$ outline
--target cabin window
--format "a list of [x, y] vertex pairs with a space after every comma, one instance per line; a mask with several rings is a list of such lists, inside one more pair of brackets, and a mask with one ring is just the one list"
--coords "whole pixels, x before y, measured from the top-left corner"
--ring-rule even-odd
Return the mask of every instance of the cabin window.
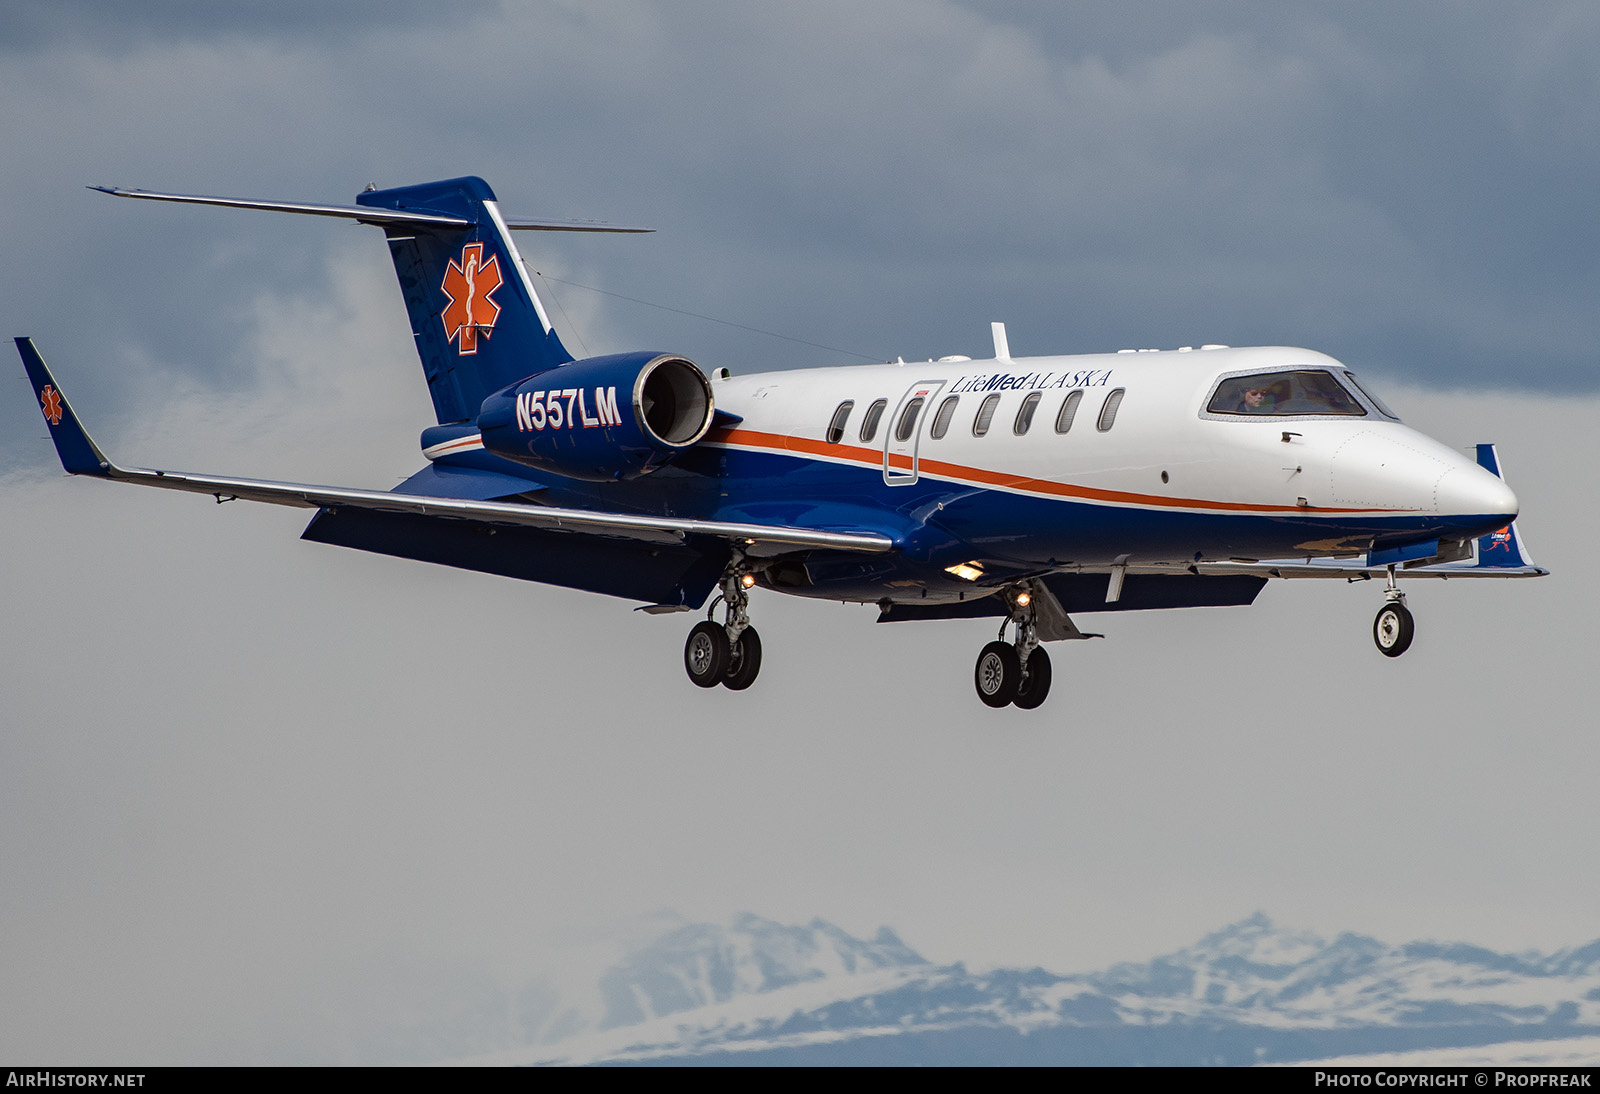
[[1020, 436], [1025, 435], [1031, 426], [1036, 409], [1042, 398], [1042, 394], [1038, 392], [1029, 394], [1023, 401], [1014, 420], [1014, 434]]
[[1208, 413], [1247, 416], [1365, 416], [1367, 411], [1329, 371], [1305, 369], [1230, 377], [1221, 382], [1207, 407]]
[[875, 437], [878, 425], [887, 403], [886, 399], [880, 399], [873, 402], [867, 410], [863, 420], [859, 436], [863, 443], [871, 442]]
[[909, 440], [914, 434], [918, 416], [925, 402], [925, 397], [918, 396], [907, 405], [902, 413], [896, 428], [895, 435], [897, 440], [903, 442]]
[[930, 430], [930, 436], [934, 439], [942, 439], [946, 434], [959, 401], [959, 396], [949, 396], [940, 405]]
[[1117, 388], [1108, 394], [1102, 406], [1097, 423], [1097, 429], [1101, 432], [1108, 432], [1113, 426], [1119, 408], [1125, 394], [1125, 389]]
[[848, 400], [841, 403], [835, 411], [827, 430], [826, 439], [829, 444], [836, 444], [842, 440], [847, 422], [854, 405], [854, 400]]
[[1000, 394], [991, 394], [985, 398], [978, 411], [973, 424], [973, 435], [981, 437], [987, 433], [996, 408], [1001, 398]]
[[1080, 389], [1069, 392], [1064, 399], [1055, 421], [1055, 433], [1064, 434], [1070, 430], [1078, 407], [1084, 392]]

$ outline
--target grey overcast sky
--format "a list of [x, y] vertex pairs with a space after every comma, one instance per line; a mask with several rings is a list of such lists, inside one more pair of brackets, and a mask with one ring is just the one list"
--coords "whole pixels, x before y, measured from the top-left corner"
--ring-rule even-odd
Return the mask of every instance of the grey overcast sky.
[[740, 910], [867, 931], [888, 923], [931, 958], [1083, 969], [1156, 953], [1259, 908], [1295, 927], [1550, 948], [1600, 937], [1592, 670], [1595, 414], [1600, 407], [1594, 183], [1600, 163], [1600, 8], [1591, 3], [477, 3], [11, 3], [0, 9], [0, 228], [6, 333], [33, 335], [96, 436], [119, 459], [149, 465], [387, 488], [415, 469], [429, 406], [379, 233], [339, 222], [118, 201], [85, 184], [346, 202], [360, 189], [476, 172], [514, 213], [652, 224], [655, 236], [525, 239], [569, 345], [595, 353], [653, 346], [741, 372], [859, 360], [597, 295], [571, 281], [877, 358], [984, 352], [990, 320], [1005, 320], [1017, 355], [1218, 342], [1311, 345], [1370, 376], [1409, 422], [1454, 445], [1499, 440], [1543, 581], [1419, 588], [1417, 647], [1393, 664], [1370, 648], [1373, 587], [1271, 586], [1254, 608], [1090, 618], [1109, 638], [1056, 651], [1058, 690], [1043, 712], [989, 714], [971, 694], [970, 668], [987, 623], [873, 627], [871, 610], [758, 598], [768, 663], [751, 693], [701, 693], [682, 678], [683, 618], [640, 618], [624, 603], [297, 542], [303, 515], [63, 479], [15, 360], [0, 414], [0, 1057], [43, 1062], [241, 1062], [354, 1058], [342, 1034], [476, 974], [513, 982], [580, 963], [580, 950], [663, 908], [715, 920]]

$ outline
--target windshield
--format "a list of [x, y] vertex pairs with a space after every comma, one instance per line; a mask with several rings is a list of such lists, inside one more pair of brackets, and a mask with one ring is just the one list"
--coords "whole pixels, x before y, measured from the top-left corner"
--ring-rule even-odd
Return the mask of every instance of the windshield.
[[1222, 381], [1206, 410], [1213, 414], [1264, 416], [1293, 416], [1316, 415], [1365, 416], [1368, 412], [1351, 393], [1327, 370], [1294, 370], [1227, 378]]
[[1349, 370], [1344, 372], [1344, 377], [1377, 408], [1380, 413], [1389, 418], [1399, 421], [1398, 417], [1382, 400], [1377, 397], [1367, 385], [1363, 385]]

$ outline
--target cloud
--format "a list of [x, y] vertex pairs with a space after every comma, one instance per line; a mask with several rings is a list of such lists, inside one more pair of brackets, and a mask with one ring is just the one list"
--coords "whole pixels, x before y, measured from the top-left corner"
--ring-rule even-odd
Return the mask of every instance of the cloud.
[[[1387, 13], [1383, 19], [1246, 5], [1141, 5], [1113, 17], [1091, 5], [990, 11], [937, 3], [770, 8], [622, 3], [453, 9], [444, 21], [409, 7], [390, 17], [288, 15], [264, 29], [249, 7], [194, 21], [185, 7], [155, 8], [151, 25], [194, 25], [194, 34], [138, 34], [105, 20], [115, 39], [44, 33], [0, 60], [10, 103], [3, 133], [19, 149], [0, 176], [14, 200], [0, 216], [0, 238], [29, 265], [6, 309], [14, 325], [59, 343], [125, 397], [139, 360], [167, 361], [206, 385], [244, 387], [255, 371], [239, 350], [243, 314], [260, 285], [316, 296], [323, 253], [360, 230], [258, 214], [136, 206], [81, 191], [90, 182], [344, 201], [369, 180], [386, 185], [475, 171], [492, 179], [511, 211], [653, 223], [663, 231], [649, 240], [528, 240], [530, 259], [584, 269], [582, 283], [874, 355], [934, 356], [981, 346], [990, 318], [1007, 320], [1020, 353], [1210, 342], [1311, 344], [1392, 376], [1474, 387], [1593, 391], [1598, 378], [1587, 182], [1595, 162], [1593, 19], [1572, 5]], [[842, 362], [805, 348], [609, 300], [602, 302], [621, 349], [653, 343], [736, 368]], [[102, 25], [100, 9], [80, 5], [59, 18]]]
[[332, 6], [303, 0], [236, 0], [221, 4], [195, 0], [149, 0], [134, 6], [107, 0], [16, 0], [0, 12], [0, 51], [21, 53], [66, 45], [82, 45], [113, 52], [152, 42], [165, 43], [226, 39], [313, 38], [334, 45], [347, 45], [352, 38], [372, 33], [374, 27], [437, 23], [469, 17], [491, 6], [486, 0], [472, 0], [450, 5], [448, 11], [419, 0], [354, 0]]

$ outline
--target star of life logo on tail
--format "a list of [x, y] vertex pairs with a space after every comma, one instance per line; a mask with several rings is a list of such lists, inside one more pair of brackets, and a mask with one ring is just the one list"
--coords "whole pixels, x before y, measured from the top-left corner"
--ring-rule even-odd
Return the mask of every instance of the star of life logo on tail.
[[465, 244], [459, 261], [452, 259], [447, 269], [441, 288], [449, 299], [449, 304], [440, 314], [448, 340], [457, 341], [459, 355], [476, 354], [478, 336], [489, 337], [501, 310], [491, 295], [504, 283], [497, 256], [491, 255], [486, 263], [483, 259], [484, 243]]
[[51, 384], [47, 384], [41, 389], [40, 396], [43, 413], [48, 423], [53, 426], [59, 425], [63, 416], [62, 403], [59, 394]]

